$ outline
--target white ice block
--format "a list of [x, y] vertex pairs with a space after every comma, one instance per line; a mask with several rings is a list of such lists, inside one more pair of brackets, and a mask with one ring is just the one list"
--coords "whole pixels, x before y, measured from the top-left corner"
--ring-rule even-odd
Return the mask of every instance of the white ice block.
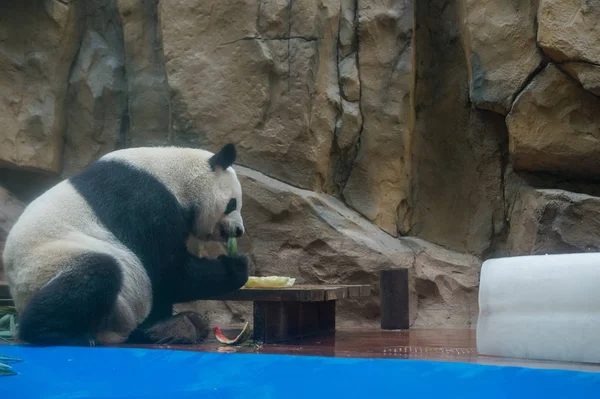
[[479, 293], [479, 315], [477, 325], [477, 350], [482, 355], [542, 360], [600, 363], [600, 252], [579, 254], [522, 256], [487, 260], [482, 265]]

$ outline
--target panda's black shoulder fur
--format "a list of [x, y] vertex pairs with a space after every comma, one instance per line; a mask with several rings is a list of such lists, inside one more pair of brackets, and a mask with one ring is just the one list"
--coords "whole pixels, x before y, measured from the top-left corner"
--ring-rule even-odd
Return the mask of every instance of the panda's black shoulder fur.
[[166, 271], [185, 261], [186, 252], [185, 242], [193, 221], [193, 210], [183, 208], [172, 193], [157, 179], [149, 173], [118, 160], [99, 160], [78, 174], [70, 178], [70, 182], [81, 196], [85, 199], [97, 217], [100, 223], [139, 258], [146, 269], [156, 295], [168, 284]]

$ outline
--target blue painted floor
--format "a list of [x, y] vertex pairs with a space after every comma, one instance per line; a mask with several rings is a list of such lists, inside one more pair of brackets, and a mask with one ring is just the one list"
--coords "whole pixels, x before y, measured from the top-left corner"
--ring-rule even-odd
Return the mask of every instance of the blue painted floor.
[[576, 371], [533, 369], [514, 367], [411, 360], [379, 359], [358, 359], [280, 355], [208, 353], [167, 350], [119, 348], [95, 348], [0, 346], [0, 353], [19, 358], [24, 362], [10, 364], [19, 375], [0, 378], [0, 397], [9, 399], [42, 398], [228, 398], [256, 399], [261, 398], [374, 398], [459, 398], [463, 399], [522, 398], [600, 398], [600, 373]]

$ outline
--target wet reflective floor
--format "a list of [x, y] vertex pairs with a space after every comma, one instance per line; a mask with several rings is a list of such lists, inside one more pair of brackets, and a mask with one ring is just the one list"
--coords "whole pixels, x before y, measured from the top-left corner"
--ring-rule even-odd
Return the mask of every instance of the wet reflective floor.
[[[392, 331], [352, 329], [353, 330], [338, 330], [333, 336], [307, 339], [279, 344], [259, 345], [250, 344], [251, 341], [241, 346], [229, 346], [221, 344], [211, 335], [202, 345], [165, 345], [141, 346], [145, 348], [155, 348], [213, 352], [280, 354], [312, 356], [413, 359], [477, 363], [481, 364], [522, 366], [529, 367], [600, 371], [600, 365], [511, 359], [482, 356], [478, 355], [476, 348], [476, 335], [475, 330], [440, 329], [424, 330]], [[235, 337], [240, 330], [223, 330], [227, 337]]]

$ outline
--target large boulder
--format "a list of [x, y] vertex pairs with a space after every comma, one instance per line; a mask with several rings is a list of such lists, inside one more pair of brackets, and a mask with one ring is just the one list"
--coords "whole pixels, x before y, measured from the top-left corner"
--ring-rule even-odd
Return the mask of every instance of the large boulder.
[[468, 64], [470, 92], [471, 101], [478, 107], [494, 111], [506, 115], [510, 108], [513, 100], [528, 78], [541, 62], [541, 55], [537, 48], [536, 39], [536, 31], [537, 1], [493, 0], [460, 0], [460, 6], [464, 48]]
[[65, 97], [67, 92], [69, 71], [79, 45], [82, 25], [81, 10], [82, 1], [67, 2], [56, 0], [39, 1], [25, 0], [16, 2], [0, 2], [1, 25], [0, 30], [0, 127], [0, 165], [24, 168], [53, 173], [59, 173], [61, 168], [66, 117]]
[[253, 1], [188, 1], [162, 0], [160, 14], [168, 79], [172, 92], [172, 115], [175, 144], [199, 146], [213, 150], [232, 140], [238, 145], [240, 163], [297, 186], [310, 189], [319, 189], [326, 179], [330, 152], [340, 101], [337, 61], [337, 49], [340, 6], [338, 1], [332, 0], [257, 3]]
[[67, 123], [62, 174], [65, 177], [75, 174], [109, 151], [124, 147], [129, 126], [127, 108], [127, 83], [125, 73], [125, 58], [120, 17], [115, 0], [93, 0], [85, 3], [85, 17], [86, 29], [79, 50], [77, 58], [71, 70], [67, 100]]
[[4, 279], [4, 272], [2, 258], [2, 254], [7, 236], [14, 224], [20, 216], [24, 209], [24, 204], [20, 201], [4, 188], [0, 185], [0, 281]]
[[397, 235], [398, 217], [404, 217], [404, 209], [409, 195], [408, 180], [410, 125], [412, 119], [411, 94], [413, 80], [412, 69], [413, 51], [414, 1], [402, 0], [390, 4], [386, 1], [358, 2], [358, 67], [360, 82], [360, 107], [363, 122], [357, 150], [348, 179], [343, 190], [343, 197], [346, 203], [390, 235]]
[[597, 96], [600, 96], [600, 65], [595, 65], [582, 62], [568, 62], [561, 65], [562, 69], [573, 78], [579, 81], [586, 90]]
[[600, 251], [600, 197], [554, 189], [535, 189], [525, 186], [519, 189], [515, 198], [510, 217], [510, 232], [508, 238], [508, 247], [511, 255], [555, 254]]
[[519, 96], [506, 119], [509, 135], [509, 148], [512, 164], [515, 170], [544, 171], [591, 177], [600, 177], [600, 115], [600, 99], [584, 89], [554, 65], [550, 64], [538, 74]]
[[539, 0], [538, 21], [538, 42], [541, 48], [557, 62], [570, 61], [584, 61], [595, 64], [600, 64], [600, 14], [600, 4], [596, 1], [568, 0]]
[[[456, 253], [417, 239], [395, 239], [331, 196], [293, 187], [247, 168], [237, 167], [243, 190], [243, 213], [247, 235], [239, 241], [239, 250], [247, 253], [251, 261], [251, 274], [256, 275], [282, 275], [295, 277], [298, 284], [371, 284], [373, 296], [366, 298], [342, 300], [338, 301], [338, 322], [340, 327], [379, 327], [379, 271], [388, 268], [408, 268], [410, 277], [410, 319], [416, 327], [470, 327], [477, 313], [476, 304], [479, 263], [475, 257]], [[182, 305], [200, 310], [208, 310], [216, 324], [228, 324], [250, 319], [252, 313], [250, 305], [245, 303], [208, 301]], [[213, 256], [223, 251], [222, 247], [204, 245], [200, 253]], [[194, 245], [189, 245], [192, 252], [197, 251]]]
[[479, 311], [478, 302], [478, 290], [481, 261], [475, 256], [454, 252], [417, 238], [408, 238], [402, 240], [415, 251], [415, 259], [413, 273], [414, 281], [413, 281], [417, 304], [417, 314], [411, 328], [475, 328]]

